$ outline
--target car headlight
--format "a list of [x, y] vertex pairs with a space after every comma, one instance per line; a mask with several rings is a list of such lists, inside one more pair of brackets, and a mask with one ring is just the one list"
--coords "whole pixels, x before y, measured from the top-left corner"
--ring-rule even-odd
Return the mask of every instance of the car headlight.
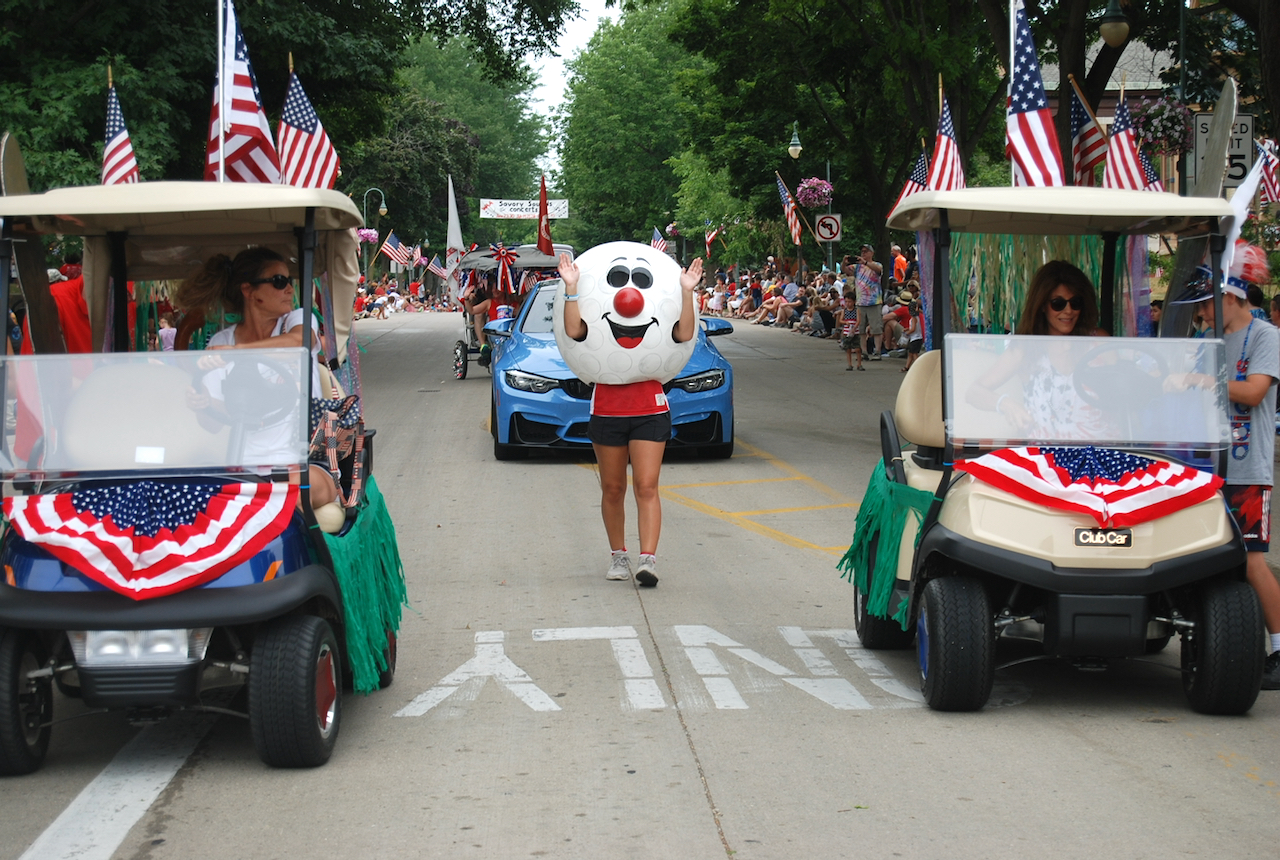
[[213, 628], [191, 629], [69, 631], [68, 636], [77, 664], [88, 666], [107, 664], [134, 663], [139, 664], [178, 663], [203, 660]]
[[712, 390], [723, 386], [725, 381], [725, 372], [719, 369], [716, 369], [673, 380], [672, 385], [691, 393], [695, 393]]
[[505, 371], [505, 380], [507, 385], [513, 388], [537, 394], [543, 394], [560, 387], [560, 381], [516, 370]]

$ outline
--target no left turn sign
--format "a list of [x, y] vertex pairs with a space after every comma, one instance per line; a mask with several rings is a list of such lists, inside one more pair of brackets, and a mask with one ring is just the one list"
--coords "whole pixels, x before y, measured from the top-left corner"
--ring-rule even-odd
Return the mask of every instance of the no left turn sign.
[[842, 214], [823, 214], [816, 217], [814, 232], [819, 241], [828, 242], [837, 242], [841, 240], [842, 230]]

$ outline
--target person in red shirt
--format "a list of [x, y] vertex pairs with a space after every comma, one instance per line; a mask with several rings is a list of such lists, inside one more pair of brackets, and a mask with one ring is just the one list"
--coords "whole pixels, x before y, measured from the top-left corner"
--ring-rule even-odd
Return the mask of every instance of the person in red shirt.
[[[667, 441], [671, 438], [670, 414], [662, 382], [654, 379], [618, 385], [597, 382], [593, 392], [588, 433], [596, 456], [602, 491], [601, 509], [612, 557], [607, 579], [628, 580], [632, 576], [625, 546], [625, 502], [628, 462], [631, 467], [631, 480], [638, 513], [640, 557], [635, 578], [639, 585], [651, 588], [657, 584], [655, 556], [661, 527], [661, 504], [658, 490], [660, 469]], [[564, 283], [564, 334], [578, 343], [586, 338], [588, 329], [580, 314], [577, 298], [580, 271], [576, 263], [566, 254], [559, 255], [559, 271]], [[702, 281], [703, 263], [699, 257], [680, 275], [681, 311], [671, 335], [675, 343], [688, 343], [695, 335], [694, 291]], [[649, 288], [651, 277], [646, 270], [644, 283], [637, 285]], [[625, 287], [639, 294], [633, 285]]]

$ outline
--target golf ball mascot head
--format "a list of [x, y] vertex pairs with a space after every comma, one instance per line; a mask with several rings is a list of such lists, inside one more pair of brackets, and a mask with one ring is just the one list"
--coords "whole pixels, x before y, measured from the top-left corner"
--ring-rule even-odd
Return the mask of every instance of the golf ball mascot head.
[[675, 377], [690, 359], [695, 343], [694, 338], [678, 343], [673, 334], [682, 312], [681, 268], [671, 257], [647, 245], [620, 241], [594, 246], [575, 260], [579, 273], [576, 289], [578, 309], [587, 332], [580, 341], [566, 335], [564, 321], [565, 289], [563, 282], [557, 292], [554, 313], [554, 334], [561, 354], [577, 377], [588, 382], [618, 385], [653, 380], [665, 383]]

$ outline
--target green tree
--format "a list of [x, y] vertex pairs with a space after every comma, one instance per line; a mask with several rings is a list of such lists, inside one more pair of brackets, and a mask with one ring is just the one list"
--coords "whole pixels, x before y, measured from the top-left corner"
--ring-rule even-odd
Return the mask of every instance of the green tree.
[[681, 93], [675, 83], [681, 72], [699, 62], [667, 38], [673, 14], [668, 3], [655, 3], [626, 11], [617, 24], [604, 22], [581, 53], [569, 63], [568, 97], [558, 120], [561, 172], [558, 182], [570, 200], [571, 216], [566, 231], [580, 248], [618, 239], [648, 240], [654, 227], [667, 224], [676, 208], [676, 193], [680, 183], [668, 160], [682, 151], [685, 124]]

